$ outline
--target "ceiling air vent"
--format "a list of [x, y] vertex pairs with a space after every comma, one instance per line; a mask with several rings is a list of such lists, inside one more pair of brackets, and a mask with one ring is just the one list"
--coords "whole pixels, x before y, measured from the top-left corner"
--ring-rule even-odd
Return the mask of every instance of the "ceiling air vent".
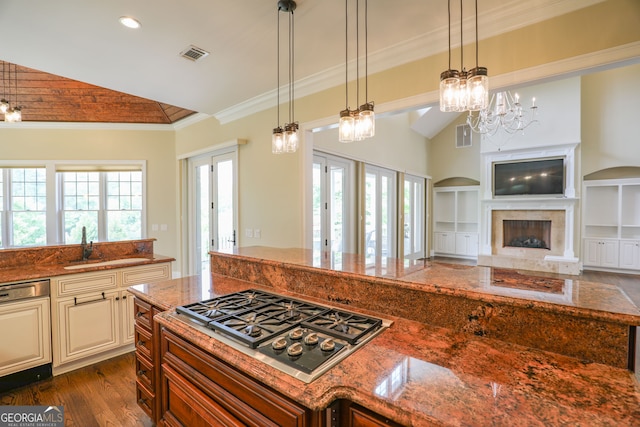
[[468, 124], [464, 124], [456, 126], [456, 148], [470, 147], [472, 144], [471, 133], [471, 129]]
[[196, 61], [201, 59], [209, 55], [209, 52], [195, 46], [191, 45], [179, 54], [181, 56], [192, 61]]

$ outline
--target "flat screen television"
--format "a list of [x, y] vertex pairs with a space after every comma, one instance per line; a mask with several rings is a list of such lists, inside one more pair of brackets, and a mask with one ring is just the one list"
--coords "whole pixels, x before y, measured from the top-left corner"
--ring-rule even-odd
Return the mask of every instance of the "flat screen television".
[[512, 162], [497, 162], [493, 164], [493, 196], [540, 195], [552, 195], [559, 196], [564, 194], [565, 179], [563, 158], [550, 158], [539, 160], [528, 160]]

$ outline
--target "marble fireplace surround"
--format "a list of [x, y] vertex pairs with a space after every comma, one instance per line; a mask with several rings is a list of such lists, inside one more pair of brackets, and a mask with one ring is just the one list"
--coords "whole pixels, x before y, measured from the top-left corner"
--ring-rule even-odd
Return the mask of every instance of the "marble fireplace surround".
[[[580, 274], [580, 262], [575, 256], [574, 248], [577, 198], [575, 188], [575, 152], [577, 144], [562, 145], [532, 149], [522, 149], [509, 152], [488, 153], [484, 155], [484, 190], [481, 202], [481, 217], [478, 265], [495, 267], [524, 269], [532, 271], [543, 271], [575, 275]], [[494, 162], [500, 162], [552, 158], [563, 157], [565, 165], [565, 188], [563, 197], [493, 197], [491, 185]], [[503, 227], [502, 220], [551, 220], [551, 250], [541, 249], [505, 247], [502, 239]]]

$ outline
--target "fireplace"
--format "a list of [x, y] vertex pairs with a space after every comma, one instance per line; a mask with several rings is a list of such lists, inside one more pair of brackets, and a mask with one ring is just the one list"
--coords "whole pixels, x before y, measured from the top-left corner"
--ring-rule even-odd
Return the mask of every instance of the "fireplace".
[[503, 246], [524, 248], [541, 249], [550, 249], [551, 237], [552, 221], [548, 220], [502, 220], [503, 230]]

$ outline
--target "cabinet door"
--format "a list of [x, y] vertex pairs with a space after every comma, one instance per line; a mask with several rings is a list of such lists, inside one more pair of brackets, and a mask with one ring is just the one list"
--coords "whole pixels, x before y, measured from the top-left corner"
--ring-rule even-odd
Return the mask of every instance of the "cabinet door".
[[584, 265], [597, 266], [600, 264], [600, 253], [601, 241], [596, 239], [584, 239]]
[[0, 377], [51, 362], [49, 298], [40, 298], [0, 305], [0, 329], [2, 336], [0, 350]]
[[122, 333], [121, 344], [128, 344], [134, 342], [135, 328], [134, 312], [135, 308], [134, 300], [134, 296], [127, 291], [121, 291], [120, 296], [120, 317], [122, 320]]
[[451, 254], [455, 253], [455, 233], [449, 233], [435, 232], [434, 234], [435, 240], [434, 244], [435, 252], [440, 253], [444, 253]]
[[119, 337], [118, 296], [120, 292], [114, 291], [108, 292], [96, 292], [57, 301], [57, 326], [54, 330], [54, 366], [112, 349], [120, 346]]
[[478, 256], [478, 235], [475, 233], [456, 233], [455, 239], [455, 253], [459, 255], [474, 256]]
[[608, 240], [604, 240], [601, 245], [600, 264], [601, 266], [606, 267], [617, 268], [619, 265], [618, 259], [619, 249], [619, 245], [618, 241]]
[[636, 269], [640, 269], [640, 241], [634, 240], [627, 241], [620, 241], [620, 257], [619, 262], [620, 268]]

